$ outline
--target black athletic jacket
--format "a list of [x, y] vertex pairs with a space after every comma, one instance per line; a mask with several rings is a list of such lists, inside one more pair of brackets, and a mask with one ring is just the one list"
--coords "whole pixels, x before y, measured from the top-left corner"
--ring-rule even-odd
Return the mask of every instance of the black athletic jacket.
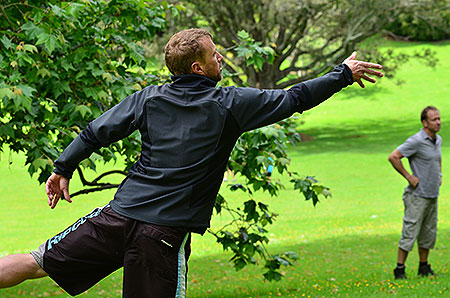
[[157, 86], [150, 86], [129, 96], [89, 124], [87, 128], [67, 147], [55, 163], [55, 172], [69, 178], [82, 160], [90, 156], [93, 151], [126, 137], [136, 130], [140, 131], [142, 138], [142, 150], [141, 155], [119, 187], [110, 205], [114, 211], [124, 216], [141, 221], [166, 226], [181, 227], [201, 234], [208, 228], [216, 196], [219, 190], [230, 153], [240, 135], [244, 132], [285, 119], [295, 112], [301, 112], [317, 105], [353, 82], [351, 70], [342, 63], [331, 72], [319, 78], [300, 83], [287, 90], [263, 90], [251, 88], [238, 88], [234, 87], [216, 88], [216, 82], [203, 76], [195, 75], [174, 76], [174, 83]]

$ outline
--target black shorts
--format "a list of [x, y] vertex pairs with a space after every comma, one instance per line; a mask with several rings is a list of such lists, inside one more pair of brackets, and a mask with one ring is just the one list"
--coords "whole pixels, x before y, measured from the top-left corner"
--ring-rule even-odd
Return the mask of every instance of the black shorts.
[[[141, 222], [121, 216], [112, 210], [107, 204], [104, 208], [98, 208], [80, 219], [61, 233], [47, 240], [43, 249], [42, 264], [43, 268], [55, 282], [71, 295], [80, 294], [119, 268], [124, 267], [123, 280], [123, 297], [184, 297], [186, 288], [187, 263], [190, 253], [190, 233], [185, 230], [176, 228], [159, 226]], [[31, 254], [36, 257], [36, 251]]]

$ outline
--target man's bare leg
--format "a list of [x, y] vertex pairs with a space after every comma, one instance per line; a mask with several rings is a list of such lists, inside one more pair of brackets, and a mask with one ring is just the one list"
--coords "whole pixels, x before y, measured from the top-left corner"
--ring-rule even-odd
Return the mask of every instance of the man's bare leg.
[[406, 251], [399, 247], [398, 250], [397, 266], [396, 267], [394, 270], [394, 273], [395, 279], [405, 279], [407, 278], [405, 274], [405, 263], [408, 255], [408, 251]]
[[39, 265], [31, 254], [12, 254], [14, 255], [9, 255], [0, 259], [0, 288], [11, 287], [20, 283], [28, 279], [32, 279], [44, 277], [48, 275]]
[[408, 251], [406, 251], [399, 247], [398, 250], [398, 255], [397, 262], [398, 264], [402, 264], [404, 265], [408, 256]]
[[419, 258], [421, 263], [426, 263], [428, 261], [429, 249], [424, 248], [420, 247], [418, 247]]

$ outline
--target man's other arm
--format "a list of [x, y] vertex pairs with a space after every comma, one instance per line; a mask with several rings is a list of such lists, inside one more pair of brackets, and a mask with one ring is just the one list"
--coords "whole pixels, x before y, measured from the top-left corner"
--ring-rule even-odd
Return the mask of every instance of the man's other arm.
[[415, 176], [409, 173], [404, 167], [401, 159], [404, 157], [396, 148], [390, 155], [388, 159], [396, 171], [400, 173], [408, 182], [414, 189], [416, 188], [419, 182], [419, 179]]

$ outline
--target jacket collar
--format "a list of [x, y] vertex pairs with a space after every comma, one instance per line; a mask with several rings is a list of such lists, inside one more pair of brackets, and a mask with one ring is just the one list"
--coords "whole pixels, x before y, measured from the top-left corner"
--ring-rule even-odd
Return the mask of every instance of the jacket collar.
[[207, 77], [201, 75], [193, 74], [184, 74], [182, 75], [172, 76], [173, 84], [172, 82], [171, 86], [194, 87], [192, 88], [205, 87], [216, 87], [217, 83], [217, 82]]

